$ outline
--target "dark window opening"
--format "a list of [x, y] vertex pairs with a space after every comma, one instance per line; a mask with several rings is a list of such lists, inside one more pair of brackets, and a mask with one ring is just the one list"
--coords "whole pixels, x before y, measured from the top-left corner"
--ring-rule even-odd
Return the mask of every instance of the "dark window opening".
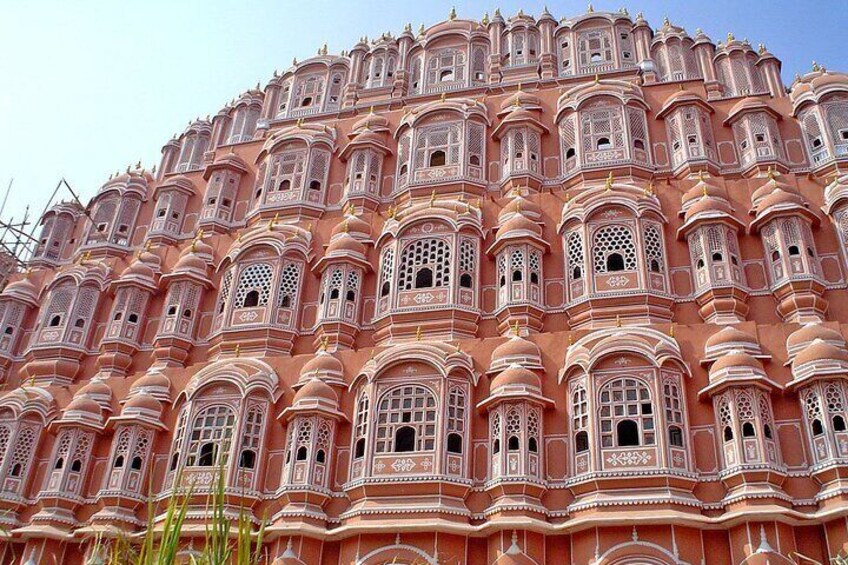
[[59, 470], [63, 468], [64, 466], [64, 460], [61, 456], [60, 459], [59, 457], [54, 465], [54, 470]]
[[314, 180], [310, 182], [309, 187], [310, 190], [320, 191], [322, 187], [321, 182], [317, 180]]
[[493, 454], [499, 454], [500, 452], [500, 441], [499, 439], [495, 439], [493, 443]]
[[846, 431], [846, 424], [844, 418], [840, 415], [836, 415], [832, 417], [833, 430], [836, 432], [841, 432]]
[[474, 166], [479, 166], [480, 164], [480, 157], [477, 155], [472, 155], [469, 160], [469, 163]]
[[580, 267], [574, 267], [572, 271], [572, 277], [574, 280], [578, 280], [582, 278], [582, 271]]
[[323, 449], [319, 449], [316, 454], [316, 462], [321, 464], [325, 463], [326, 459], [326, 453]]
[[243, 303], [243, 307], [247, 308], [250, 307], [254, 307], [258, 306], [259, 300], [259, 294], [258, 290], [250, 290], [245, 296]]
[[331, 290], [330, 294], [330, 298], [331, 300], [335, 299], [339, 299], [340, 293], [339, 289], [335, 288]]
[[178, 452], [173, 454], [170, 467], [170, 471], [174, 471], [177, 467], [179, 459], [179, 454]]
[[131, 469], [134, 470], [140, 470], [142, 466], [142, 459], [140, 456], [136, 456], [132, 459], [131, 464]]
[[798, 246], [796, 245], [790, 245], [788, 249], [788, 252], [790, 256], [795, 256], [800, 255], [800, 251]]
[[61, 321], [61, 316], [57, 315], [53, 317], [52, 317], [48, 325], [51, 327], [56, 327], [60, 325]]
[[361, 438], [356, 441], [355, 447], [355, 458], [358, 459], [364, 457], [365, 445], [365, 439]]
[[451, 453], [462, 454], [462, 439], [460, 435], [456, 433], [448, 434], [447, 443], [447, 451]]
[[356, 298], [355, 293], [353, 290], [348, 290], [346, 293], [346, 300], [349, 301], [355, 301]]
[[530, 277], [530, 282], [533, 284], [538, 284], [539, 282], [539, 277], [537, 273], [535, 272], [531, 272]]
[[80, 472], [81, 470], [82, 463], [80, 459], [77, 459], [72, 462], [71, 467], [71, 471], [74, 472]]
[[296, 453], [296, 461], [302, 461], [307, 459], [308, 451], [306, 446], [303, 446], [299, 447]]
[[597, 150], [607, 150], [612, 148], [612, 145], [609, 139], [604, 137], [598, 139], [596, 146]]
[[124, 465], [124, 457], [123, 455], [119, 455], [115, 460], [113, 467], [116, 468], [122, 468]]
[[765, 438], [770, 439], [772, 439], [772, 431], [769, 425], [765, 424], [763, 429]]
[[122, 312], [117, 312], [113, 317], [113, 321], [120, 321], [122, 318]]
[[429, 161], [429, 167], [444, 166], [446, 163], [446, 155], [444, 151], [440, 150], [436, 150], [430, 154]]
[[640, 150], [644, 150], [645, 146], [643, 141], [638, 139], [634, 141], [634, 146], [635, 148]]
[[128, 322], [133, 324], [138, 322], [138, 315], [134, 313], [128, 316]]
[[302, 100], [301, 107], [306, 107], [311, 105], [312, 103], [312, 97], [306, 97]]
[[576, 150], [573, 148], [568, 148], [566, 152], [566, 158], [569, 159], [576, 156]]
[[712, 254], [712, 260], [715, 262], [721, 262], [723, 259], [723, 257], [721, 253], [717, 252]]
[[624, 259], [622, 255], [618, 253], [612, 253], [606, 257], [606, 267], [608, 272], [616, 272], [625, 270], [625, 266]]
[[528, 448], [529, 452], [534, 453], [538, 453], [538, 443], [536, 438], [532, 437], [528, 439]]
[[506, 280], [505, 276], [501, 276], [499, 280], [499, 286], [501, 287], [505, 286], [506, 282]]
[[723, 429], [723, 433], [724, 441], [731, 441], [733, 438], [733, 432], [731, 427], [727, 426]]
[[394, 452], [411, 452], [415, 451], [415, 446], [416, 430], [412, 427], [408, 426], [404, 426], [397, 429], [395, 433]]
[[514, 270], [512, 274], [512, 281], [515, 282], [519, 282], [523, 280], [523, 274], [521, 270]]
[[390, 289], [390, 284], [388, 281], [384, 282], [381, 288], [381, 297], [384, 297], [389, 295]]
[[660, 263], [658, 259], [652, 259], [650, 262], [650, 271], [656, 273], [657, 273], [661, 272], [661, 268]]
[[7, 335], [12, 335], [14, 330], [15, 329], [11, 326], [7, 326], [4, 330], [4, 333]]
[[291, 181], [288, 179], [284, 179], [279, 183], [278, 188], [279, 191], [286, 191], [290, 189], [291, 187]]
[[75, 327], [79, 328], [83, 328], [85, 324], [85, 320], [82, 318], [78, 318], [75, 322]]
[[247, 449], [242, 451], [240, 455], [239, 462], [239, 468], [252, 469], [255, 467], [256, 457], [256, 453], [252, 450]]
[[281, 302], [281, 307], [286, 308], [290, 308], [292, 299], [290, 295], [286, 295], [282, 297]]
[[183, 311], [183, 317], [188, 318], [190, 318], [192, 315], [192, 311], [191, 309], [187, 309]]
[[22, 466], [19, 462], [13, 466], [9, 474], [13, 477], [20, 477], [22, 472]]
[[623, 420], [617, 423], [617, 445], [621, 447], [628, 446], [639, 446], [640, 444], [638, 427], [636, 422], [632, 420]]
[[819, 419], [814, 419], [812, 423], [812, 432], [813, 436], [821, 436], [824, 432], [822, 423]]
[[513, 435], [508, 438], [508, 451], [515, 451], [519, 450], [520, 444], [518, 436]]
[[575, 439], [575, 448], [577, 453], [581, 453], [585, 452], [589, 450], [589, 444], [588, 433], [585, 431], [581, 431], [576, 434]]
[[460, 286], [463, 288], [472, 288], [472, 278], [470, 274], [466, 273], [465, 273], [461, 275], [460, 280]]
[[430, 268], [424, 267], [419, 270], [416, 274], [415, 281], [415, 288], [429, 288], [433, 286], [433, 273]]
[[743, 437], [755, 437], [755, 428], [751, 422], [744, 422], [742, 429], [742, 433]]
[[198, 466], [211, 466], [215, 464], [217, 448], [216, 444], [210, 442], [202, 445], [199, 454], [198, 462]]
[[170, 305], [167, 311], [167, 314], [168, 316], [172, 316], [176, 314], [176, 306], [174, 305]]
[[669, 442], [671, 446], [679, 447], [683, 447], [683, 434], [681, 428], [672, 425], [669, 429]]

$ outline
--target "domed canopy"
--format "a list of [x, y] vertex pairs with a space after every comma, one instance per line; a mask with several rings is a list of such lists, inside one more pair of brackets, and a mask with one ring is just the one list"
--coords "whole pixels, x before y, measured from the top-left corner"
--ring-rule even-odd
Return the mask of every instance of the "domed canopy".
[[801, 350], [794, 358], [792, 362], [792, 370], [793, 380], [788, 384], [788, 388], [793, 389], [815, 378], [844, 378], [848, 371], [848, 353], [844, 344], [837, 346], [817, 338]]
[[343, 220], [333, 227], [331, 234], [334, 236], [345, 233], [349, 234], [358, 239], [369, 239], [371, 236], [371, 228], [370, 224], [358, 216], [351, 214], [346, 214]]
[[295, 388], [301, 387], [312, 379], [318, 379], [326, 383], [336, 385], [344, 385], [343, 368], [341, 361], [323, 349], [310, 359], [302, 368], [300, 372], [300, 376]]
[[21, 279], [10, 282], [3, 290], [0, 296], [14, 299], [25, 303], [31, 306], [38, 305], [38, 299], [39, 291], [34, 283], [31, 276], [28, 274]]
[[782, 390], [780, 386], [768, 377], [761, 362], [750, 354], [740, 350], [731, 350], [716, 360], [709, 370], [709, 385], [700, 391], [699, 395], [703, 398], [716, 393], [730, 386], [740, 385], [745, 386], [753, 385], [776, 390]]
[[808, 345], [817, 339], [836, 346], [844, 347], [846, 342], [841, 333], [820, 323], [811, 323], [802, 327], [790, 334], [786, 341], [786, 348], [789, 355], [792, 358]]
[[162, 408], [162, 403], [151, 395], [145, 392], [141, 392], [131, 397], [124, 405], [122, 413], [125, 415], [135, 411], [142, 411], [161, 412]]
[[538, 220], [543, 216], [539, 205], [519, 194], [515, 194], [512, 198], [501, 210], [498, 215], [498, 223], [502, 224], [514, 215], [519, 213], [528, 218], [534, 220]]
[[503, 392], [507, 389], [523, 388], [537, 392], [541, 390], [541, 380], [537, 374], [517, 364], [513, 364], [506, 369], [500, 372], [492, 381], [490, 389], [494, 393]]
[[282, 412], [281, 416], [285, 421], [298, 413], [307, 412], [311, 413], [318, 412], [337, 419], [343, 419], [344, 415], [338, 410], [339, 397], [331, 387], [320, 379], [312, 377], [296, 392], [291, 405]]
[[170, 380], [163, 373], [156, 371], [152, 371], [141, 377], [132, 384], [130, 391], [130, 395], [142, 392], [149, 393], [157, 399], [164, 402], [170, 401]]
[[492, 374], [502, 371], [512, 365], [517, 365], [529, 369], [537, 370], [542, 368], [540, 349], [532, 342], [517, 335], [514, 335], [506, 341], [495, 348], [492, 353], [490, 366], [487, 373]]
[[719, 359], [724, 355], [733, 351], [742, 352], [756, 358], [765, 358], [768, 356], [763, 355], [760, 345], [755, 337], [733, 326], [725, 326], [724, 328], [710, 336], [705, 343], [705, 363]]

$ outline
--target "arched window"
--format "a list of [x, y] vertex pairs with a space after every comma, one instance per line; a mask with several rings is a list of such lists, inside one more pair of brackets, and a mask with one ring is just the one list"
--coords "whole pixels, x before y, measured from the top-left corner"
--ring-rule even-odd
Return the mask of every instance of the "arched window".
[[631, 228], [621, 225], [608, 225], [596, 231], [593, 238], [593, 252], [595, 273], [600, 274], [617, 271], [636, 271], [636, 252]]
[[235, 415], [232, 409], [226, 406], [214, 405], [204, 409], [198, 413], [193, 422], [187, 450], [186, 466], [215, 466], [224, 464], [229, 454], [229, 450], [232, 439]]
[[655, 424], [654, 411], [649, 389], [643, 382], [634, 378], [618, 378], [604, 385], [600, 392], [600, 425], [601, 445], [605, 448], [626, 445], [655, 445]]
[[581, 453], [585, 452], [589, 450], [589, 442], [588, 433], [585, 431], [579, 431], [575, 436], [575, 449], [577, 453]]
[[447, 241], [442, 239], [421, 239], [408, 243], [404, 248], [401, 256], [400, 275], [400, 289], [405, 290], [411, 290], [415, 288], [443, 287], [449, 285], [450, 275], [450, 247]]
[[383, 453], [403, 451], [429, 451], [434, 449], [436, 429], [436, 399], [426, 387], [415, 385], [409, 385], [394, 388], [383, 396], [378, 407], [376, 437], [376, 453]]
[[261, 306], [267, 306], [271, 291], [271, 284], [273, 276], [273, 268], [271, 264], [265, 263], [256, 263], [248, 266], [241, 272], [235, 294], [235, 308], [243, 308]]
[[444, 166], [446, 162], [446, 153], [442, 150], [436, 150], [431, 153], [429, 159], [429, 166], [431, 167]]
[[354, 426], [354, 433], [355, 443], [354, 458], [357, 459], [364, 457], [365, 453], [367, 428], [369, 409], [369, 399], [366, 393], [362, 392], [359, 397], [357, 405], [357, 411]]

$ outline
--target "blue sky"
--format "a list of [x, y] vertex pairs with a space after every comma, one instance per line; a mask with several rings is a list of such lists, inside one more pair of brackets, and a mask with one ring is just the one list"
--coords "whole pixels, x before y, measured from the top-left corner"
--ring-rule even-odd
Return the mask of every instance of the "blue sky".
[[[65, 177], [86, 202], [111, 173], [139, 160], [148, 167], [158, 163], [161, 146], [193, 118], [217, 112], [227, 101], [260, 81], [264, 85], [275, 69], [285, 69], [293, 59], [311, 56], [326, 41], [332, 53], [350, 48], [362, 34], [373, 37], [387, 30], [398, 35], [406, 22], [429, 25], [445, 18], [453, 5], [461, 18], [480, 18], [498, 6], [505, 17], [522, 10], [538, 15], [545, 2], [508, 0], [498, 4], [485, 1], [392, 2], [364, 0], [360, 2], [219, 0], [121, 2], [0, 0], [0, 191], [14, 178], [13, 191], [3, 217], [20, 216], [28, 202], [38, 214], [61, 176]], [[731, 30], [738, 38], [747, 37], [753, 45], [762, 42], [783, 61], [783, 82], [790, 83], [795, 73], [808, 70], [813, 59], [833, 70], [848, 70], [845, 32], [848, 28], [848, 1], [762, 1], [665, 2], [642, 0], [634, 2], [594, 2], [595, 10], [617, 10], [624, 5], [633, 16], [640, 10], [655, 28], [665, 15], [692, 33], [699, 26], [717, 42]], [[582, 2], [550, 1], [547, 6], [556, 18], [583, 13], [587, 6]]]

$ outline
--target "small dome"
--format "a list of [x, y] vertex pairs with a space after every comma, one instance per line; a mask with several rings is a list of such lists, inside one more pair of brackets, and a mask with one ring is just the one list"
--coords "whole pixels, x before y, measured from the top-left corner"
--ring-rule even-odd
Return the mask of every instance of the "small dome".
[[99, 379], [92, 380], [80, 389], [75, 395], [74, 397], [86, 395], [93, 398], [100, 396], [111, 397], [112, 391], [110, 387], [106, 383]]
[[77, 412], [85, 414], [89, 414], [98, 418], [101, 416], [101, 408], [99, 404], [86, 395], [75, 397], [68, 405], [65, 410], [65, 414], [73, 412]]
[[741, 351], [736, 350], [720, 357], [711, 367], [709, 372], [711, 380], [715, 375], [724, 370], [729, 370], [741, 368], [747, 368], [752, 369], [759, 373], [764, 373], [764, 369], [762, 363], [751, 355]]
[[[121, 278], [146, 279], [152, 280], [156, 273], [154, 269], [155, 264], [157, 268], [159, 264], [158, 257], [148, 252], [143, 252], [121, 273]], [[156, 258], [154, 262], [153, 256]]]
[[492, 381], [490, 388], [492, 392], [496, 392], [504, 388], [522, 387], [536, 389], [537, 391], [541, 389], [541, 380], [537, 374], [516, 364], [514, 364], [498, 374]]
[[322, 351], [317, 354], [304, 365], [300, 372], [300, 379], [303, 380], [310, 378], [317, 378], [322, 379], [328, 376], [337, 377], [343, 374], [343, 364], [335, 357], [326, 351]]
[[778, 187], [769, 194], [760, 200], [755, 207], [758, 213], [761, 213], [772, 208], [792, 206], [804, 207], [805, 203], [801, 196], [796, 193], [789, 192], [780, 187]]
[[497, 233], [497, 238], [500, 239], [508, 235], [516, 234], [517, 235], [528, 232], [538, 237], [542, 236], [542, 228], [537, 224], [533, 222], [523, 215], [519, 213], [514, 215], [499, 227]]
[[541, 367], [541, 356], [539, 348], [532, 342], [519, 336], [512, 336], [512, 337], [494, 349], [491, 355], [490, 372], [496, 370], [502, 370], [512, 365], [518, 365], [527, 368], [531, 367], [534, 368]]
[[537, 204], [522, 196], [518, 195], [510, 200], [500, 211], [498, 217], [499, 224], [506, 221], [511, 216], [517, 213], [534, 220], [538, 220], [542, 215], [541, 209]]
[[345, 233], [351, 234], [351, 235], [360, 239], [366, 239], [370, 237], [371, 233], [371, 228], [369, 224], [359, 217], [348, 213], [341, 222], [335, 226], [331, 232], [333, 236]]
[[749, 334], [731, 326], [727, 326], [715, 333], [706, 340], [705, 347], [706, 351], [715, 350], [725, 350], [730, 347], [738, 348], [743, 345], [752, 345], [759, 349], [759, 345], [756, 339]]
[[814, 323], [803, 326], [788, 336], [786, 343], [786, 348], [790, 355], [796, 354], [807, 345], [817, 339], [835, 345], [845, 345], [845, 340], [841, 333], [825, 326], [819, 323]]
[[310, 401], [329, 402], [336, 406], [338, 402], [338, 397], [331, 387], [319, 379], [313, 377], [301, 388], [297, 392], [293, 401], [293, 405], [303, 402]]
[[507, 112], [513, 109], [524, 108], [538, 108], [542, 105], [538, 96], [519, 90], [506, 98], [500, 105], [500, 109]]
[[326, 250], [326, 255], [348, 252], [363, 255], [366, 253], [366, 249], [363, 244], [348, 233], [342, 233], [332, 239]]
[[6, 286], [2, 292], [2, 295], [12, 297], [19, 298], [28, 302], [37, 302], [39, 293], [37, 288], [33, 282], [31, 276], [25, 276], [24, 278], [11, 282]]
[[159, 400], [165, 401], [169, 400], [170, 380], [163, 374], [159, 372], [151, 372], [146, 374], [133, 383], [130, 390], [130, 394], [133, 395], [143, 392], [149, 393]]
[[389, 123], [387, 119], [381, 115], [370, 113], [356, 122], [355, 122], [352, 128], [354, 132], [373, 131], [382, 131], [388, 129]]
[[707, 196], [708, 197], [726, 200], [726, 195], [723, 189], [704, 180], [699, 180], [695, 185], [684, 193], [682, 197], [682, 203], [685, 209], [688, 205], [692, 205]]
[[133, 395], [125, 404], [122, 412], [125, 416], [129, 412], [144, 410], [145, 411], [162, 412], [162, 406], [161, 402], [151, 395], [143, 392]]
[[838, 347], [820, 339], [816, 339], [797, 354], [794, 359], [793, 366], [803, 365], [809, 363], [824, 361], [839, 361], [848, 362], [848, 354], [844, 347]]
[[729, 204], [724, 199], [708, 196], [695, 201], [686, 209], [685, 216], [685, 220], [689, 220], [700, 214], [719, 214], [732, 215], [732, 210]]

